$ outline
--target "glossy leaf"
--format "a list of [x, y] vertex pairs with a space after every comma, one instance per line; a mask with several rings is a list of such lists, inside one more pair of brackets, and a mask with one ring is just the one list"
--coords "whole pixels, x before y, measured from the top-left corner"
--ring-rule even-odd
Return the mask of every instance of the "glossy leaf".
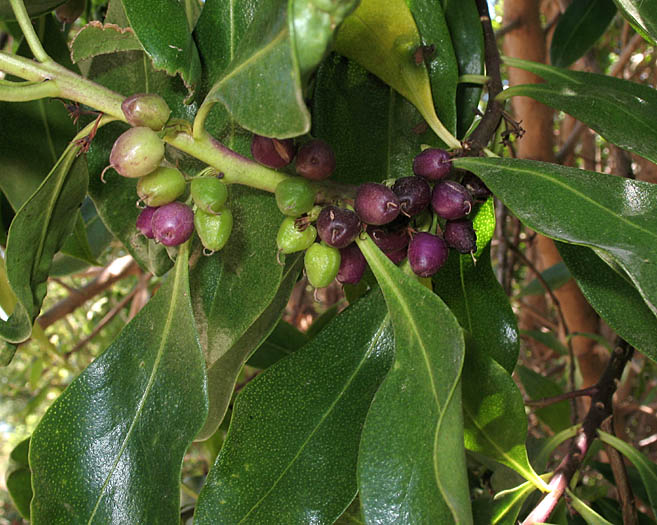
[[261, 369], [265, 369], [304, 346], [309, 340], [306, 334], [300, 331], [292, 325], [281, 319], [276, 325], [271, 333], [263, 343], [259, 346], [255, 352], [249, 359], [246, 364]]
[[[556, 383], [550, 379], [524, 366], [519, 366], [516, 370], [518, 377], [530, 399], [536, 400], [553, 397], [563, 394], [563, 389]], [[532, 409], [537, 417], [551, 429], [555, 433], [565, 429], [570, 425], [570, 406], [567, 400], [536, 409]]]
[[[572, 277], [566, 265], [563, 262], [559, 262], [541, 272], [541, 277], [547, 284], [552, 291], [556, 290], [567, 283]], [[528, 296], [543, 296], [546, 292], [544, 285], [536, 278], [535, 278], [522, 288], [516, 297], [520, 298]]]
[[[473, 74], [479, 75], [484, 73], [484, 45], [483, 32], [477, 7], [474, 0], [442, 0], [442, 5], [449, 30], [458, 66], [459, 75]], [[458, 84], [456, 96], [457, 120], [457, 137], [463, 138], [474, 120], [477, 111], [482, 90], [481, 86], [476, 85]]]
[[356, 11], [345, 20], [336, 38], [335, 48], [337, 52], [355, 61], [373, 73], [407, 99], [417, 108], [436, 135], [452, 149], [461, 146], [439, 120], [434, 107], [428, 72], [424, 63], [416, 64], [415, 59], [415, 52], [422, 43], [418, 30], [410, 10], [404, 0], [389, 0], [385, 2], [378, 0], [362, 0]]
[[81, 214], [78, 213], [73, 231], [69, 235], [62, 248], [62, 252], [70, 256], [86, 262], [90, 264], [98, 264], [94, 256], [91, 252], [91, 248], [87, 237], [86, 226]]
[[331, 524], [340, 516], [356, 494], [356, 463], [362, 426], [373, 396], [391, 364], [394, 349], [392, 332], [382, 296], [377, 290], [351, 306], [338, 316], [309, 344], [259, 375], [237, 397], [226, 442], [207, 478], [196, 508], [195, 521], [197, 525], [223, 523], [304, 523]]
[[487, 456], [513, 469], [524, 478], [543, 490], [547, 490], [547, 486], [530, 465], [525, 444], [527, 437], [527, 418], [521, 393], [509, 373], [488, 355], [476, 349], [468, 347], [463, 372], [462, 380], [465, 444], [467, 449]]
[[523, 505], [530, 494], [536, 490], [536, 486], [528, 481], [516, 487], [499, 493], [495, 495], [491, 519], [490, 521], [491, 525], [516, 525], [518, 521], [518, 516]]
[[97, 21], [92, 21], [82, 28], [75, 36], [70, 45], [71, 49], [71, 59], [74, 63], [95, 57], [102, 54], [112, 53], [122, 51], [141, 50], [143, 49], [132, 28], [122, 28], [115, 24], [103, 24]]
[[653, 513], [657, 512], [657, 465], [643, 454], [630, 445], [610, 434], [599, 430], [598, 433], [601, 441], [615, 448], [625, 456], [637, 469], [647, 492], [650, 506]]
[[657, 314], [657, 231], [654, 226], [657, 222], [657, 186], [638, 181], [535, 161], [512, 159], [463, 158], [454, 160], [454, 165], [474, 172], [480, 176], [497, 197], [505, 203], [521, 221], [533, 229], [557, 240], [597, 248], [608, 254], [625, 269], [653, 313]]
[[589, 303], [611, 328], [632, 345], [652, 359], [657, 361], [657, 320], [634, 287], [621, 275], [616, 272], [597, 256], [594, 251], [587, 248], [563, 243], [557, 243], [560, 254], [571, 271], [581, 291]]
[[16, 508], [24, 519], [30, 520], [30, 502], [32, 498], [31, 473], [28, 461], [28, 453], [30, 440], [29, 438], [22, 441], [11, 451], [10, 456], [9, 468], [6, 474], [5, 480], [7, 489]]
[[508, 66], [517, 67], [531, 71], [545, 80], [546, 84], [518, 85], [505, 90], [499, 97], [505, 99], [515, 96], [528, 96], [553, 108], [564, 111], [589, 126], [610, 142], [655, 162], [657, 161], [657, 91], [648, 86], [604, 75], [577, 71], [572, 71], [517, 59], [506, 58], [505, 62]]
[[173, 0], [122, 0], [127, 18], [139, 41], [150, 57], [156, 69], [165, 71], [171, 75], [179, 74], [190, 91], [194, 90], [196, 83], [200, 80], [201, 68], [200, 58], [189, 27], [184, 7], [180, 2]]
[[459, 380], [463, 364], [464, 346], [462, 331], [453, 315], [439, 297], [397, 267], [378, 249], [368, 235], [357, 241], [384, 294], [395, 333], [395, 362], [376, 394], [365, 423], [359, 457], [359, 486], [364, 518], [367, 523], [472, 523], [472, 519], [463, 448], [463, 423]]
[[184, 453], [207, 415], [207, 403], [204, 364], [189, 300], [187, 250], [183, 247], [179, 252], [175, 270], [151, 300], [125, 328], [111, 346], [74, 380], [43, 417], [32, 437], [30, 452], [34, 493], [31, 510], [34, 523], [108, 523], [112, 522], [173, 523], [179, 520], [179, 489], [181, 465]]
[[559, 19], [554, 31], [550, 48], [550, 62], [553, 66], [567, 68], [586, 53], [605, 32], [617, 11], [613, 0], [574, 0]]
[[566, 488], [566, 492], [569, 497], [569, 503], [580, 515], [588, 525], [613, 525], [608, 521], [606, 520], [585, 503], [576, 496], [570, 489]]
[[[203, 104], [223, 103], [232, 118], [241, 126], [255, 133], [280, 138], [294, 137], [306, 133], [310, 127], [310, 116], [304, 101], [293, 41], [288, 22], [288, 2], [283, 0], [258, 3], [253, 20], [236, 46], [230, 62], [216, 81]], [[252, 6], [247, 2], [244, 7]]]
[[639, 33], [649, 42], [654, 45], [657, 44], [657, 6], [652, 2], [648, 2], [641, 0], [614, 0], [623, 15], [635, 29]]
[[[23, 0], [30, 17], [36, 17], [49, 12], [65, 2], [67, 0]], [[9, 0], [0, 0], [0, 20], [16, 20]]]

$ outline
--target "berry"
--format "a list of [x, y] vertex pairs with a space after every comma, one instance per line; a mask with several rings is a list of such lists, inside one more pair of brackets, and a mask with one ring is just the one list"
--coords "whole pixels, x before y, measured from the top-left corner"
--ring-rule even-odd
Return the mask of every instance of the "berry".
[[465, 219], [460, 219], [452, 221], [448, 221], [445, 226], [444, 231], [444, 238], [448, 245], [463, 254], [476, 252], [477, 248], [476, 243], [476, 232], [474, 231], [472, 221]]
[[387, 257], [396, 265], [402, 262], [407, 256], [407, 248], [403, 248], [403, 249], [395, 251], [389, 252], [384, 252]]
[[317, 221], [317, 228], [320, 239], [328, 245], [337, 248], [343, 248], [353, 242], [356, 237], [360, 232], [361, 225], [358, 215], [354, 212], [350, 210], [333, 206], [327, 206], [320, 211]]
[[365, 258], [356, 243], [352, 243], [344, 248], [340, 249], [341, 260], [339, 269], [336, 279], [343, 284], [356, 284], [361, 280], [367, 265]]
[[286, 217], [281, 224], [276, 239], [278, 249], [283, 255], [305, 250], [313, 244], [317, 236], [317, 229], [312, 225], [308, 224], [305, 229], [300, 230], [295, 223], [295, 219], [291, 217]]
[[298, 174], [308, 179], [317, 181], [326, 179], [331, 176], [335, 168], [335, 156], [331, 147], [325, 142], [319, 139], [315, 139], [301, 146], [297, 154], [296, 165], [295, 167]]
[[405, 228], [390, 230], [377, 227], [368, 227], [367, 231], [374, 242], [378, 246], [380, 250], [387, 254], [391, 252], [395, 252], [406, 248], [409, 242], [407, 231]]
[[436, 273], [441, 266], [447, 261], [449, 249], [447, 245], [443, 239], [429, 233], [421, 232], [415, 235], [409, 244], [408, 251], [408, 257], [411, 268], [414, 273], [422, 277], [428, 277]]
[[158, 209], [155, 207], [147, 207], [143, 209], [137, 219], [136, 224], [137, 229], [146, 237], [152, 240], [154, 237], [152, 225], [152, 219], [154, 212]]
[[279, 209], [284, 215], [288, 216], [297, 217], [310, 211], [314, 205], [315, 198], [316, 194], [309, 182], [302, 178], [290, 178], [282, 181], [276, 186], [275, 193], [276, 201]]
[[130, 96], [121, 103], [121, 108], [127, 120], [131, 125], [147, 127], [155, 131], [161, 130], [168, 120], [171, 111], [166, 102], [160, 95], [152, 93], [141, 93]]
[[70, 0], [55, 9], [55, 16], [60, 23], [67, 24], [72, 24], [79, 18], [84, 11], [85, 7], [85, 0]]
[[304, 265], [309, 283], [316, 288], [320, 288], [328, 286], [336, 277], [340, 268], [341, 258], [340, 252], [337, 248], [326, 245], [327, 244], [313, 243], [306, 251], [304, 255]]
[[221, 250], [227, 242], [231, 233], [233, 225], [233, 215], [229, 208], [225, 208], [219, 213], [208, 213], [199, 208], [194, 213], [194, 225], [197, 233], [205, 249], [214, 252]]
[[194, 230], [194, 214], [190, 208], [184, 204], [179, 202], [173, 202], [158, 208], [153, 215], [152, 220], [152, 228], [155, 239], [166, 246], [176, 246], [183, 243], [189, 239]]
[[122, 133], [114, 143], [110, 155], [110, 164], [121, 176], [133, 178], [144, 176], [152, 172], [158, 167], [164, 156], [164, 143], [154, 131], [146, 127], [134, 127]]
[[137, 192], [141, 200], [148, 206], [157, 207], [172, 202], [184, 193], [185, 189], [185, 179], [181, 172], [174, 168], [160, 167], [151, 173], [145, 176], [140, 178], [137, 184]]
[[251, 145], [251, 152], [254, 159], [259, 163], [272, 168], [276, 169], [284, 167], [291, 163], [295, 155], [295, 147], [292, 139], [278, 140], [280, 139], [270, 138], [254, 134]]
[[214, 214], [222, 212], [228, 196], [228, 191], [226, 186], [222, 181], [215, 177], [195, 177], [191, 183], [191, 195], [196, 206], [207, 213]]
[[489, 188], [484, 184], [482, 180], [472, 173], [467, 171], [462, 181], [462, 185], [468, 190], [475, 200], [480, 201], [485, 201], [491, 194]]
[[399, 214], [400, 201], [396, 194], [389, 188], [383, 184], [375, 183], [364, 183], [358, 189], [354, 206], [356, 212], [364, 223], [374, 225], [381, 225], [389, 223], [395, 219]]
[[409, 217], [415, 216], [421, 212], [428, 206], [431, 199], [431, 189], [428, 183], [423, 178], [416, 176], [404, 177], [396, 180], [392, 188], [393, 192], [398, 196], [400, 203], [400, 212]]
[[444, 178], [450, 172], [451, 168], [450, 156], [445, 150], [434, 148], [428, 148], [415, 157], [413, 163], [413, 172], [417, 175], [424, 177], [429, 180], [434, 181]]
[[465, 187], [454, 181], [449, 180], [437, 184], [434, 188], [431, 201], [433, 210], [441, 217], [447, 219], [457, 219], [469, 214], [472, 208], [473, 201], [472, 197]]

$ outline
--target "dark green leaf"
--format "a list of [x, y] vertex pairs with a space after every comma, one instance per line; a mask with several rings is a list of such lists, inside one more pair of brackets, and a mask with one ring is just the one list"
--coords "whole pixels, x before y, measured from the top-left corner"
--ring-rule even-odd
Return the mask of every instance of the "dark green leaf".
[[19, 443], [10, 454], [10, 459], [9, 468], [6, 474], [6, 483], [7, 489], [17, 510], [26, 520], [30, 520], [30, 502], [32, 498], [31, 475], [28, 459], [28, 455], [30, 439], [28, 438]]
[[584, 519], [588, 525], [614, 525], [606, 520], [581, 500], [570, 490], [566, 487], [566, 492], [570, 499], [569, 503], [580, 515]]
[[657, 185], [536, 161], [512, 159], [462, 158], [453, 160], [454, 165], [474, 172], [480, 176], [497, 197], [505, 203], [522, 222], [547, 236], [566, 242], [597, 248], [608, 254], [625, 269], [653, 313], [657, 314], [657, 200]]
[[114, 24], [103, 24], [96, 21], [92, 21], [81, 29], [75, 36], [70, 45], [71, 49], [71, 60], [75, 63], [103, 54], [112, 53], [122, 51], [142, 50], [142, 47], [134, 32], [129, 28], [122, 28]]
[[557, 67], [567, 68], [586, 53], [604, 33], [615, 15], [617, 10], [613, 0], [574, 0], [559, 19], [553, 34], [550, 50], [550, 63]]
[[181, 3], [175, 0], [122, 0], [127, 18], [139, 41], [152, 60], [155, 68], [159, 70], [164, 70], [171, 75], [179, 74], [190, 91], [194, 91], [196, 83], [200, 80], [201, 68], [200, 58], [189, 27], [184, 7]]
[[491, 525], [516, 525], [518, 521], [518, 515], [524, 503], [529, 496], [536, 488], [534, 484], [527, 482], [512, 489], [506, 490], [495, 495], [491, 520]]
[[340, 516], [356, 494], [356, 465], [361, 429], [372, 398], [390, 365], [393, 353], [392, 332], [381, 293], [377, 291], [370, 294], [340, 314], [310, 343], [258, 376], [237, 397], [228, 437], [199, 497], [195, 518], [197, 525], [223, 523], [304, 523], [331, 524]]
[[203, 358], [192, 314], [187, 276], [188, 264], [186, 247], [181, 247], [175, 269], [154, 297], [124, 329], [112, 345], [79, 376], [54, 403], [42, 419], [32, 437], [30, 459], [33, 475], [34, 499], [32, 505], [32, 518], [35, 523], [177, 523], [179, 518], [179, 488], [182, 457], [207, 415], [207, 398]]
[[[559, 262], [554, 265], [541, 272], [541, 277], [547, 284], [552, 291], [556, 290], [567, 283], [572, 277], [566, 265], [562, 262]], [[520, 290], [516, 297], [521, 298], [527, 296], [538, 296], [546, 294], [546, 290], [542, 283], [536, 278], [535, 278]]]
[[575, 278], [580, 289], [589, 303], [611, 328], [632, 345], [652, 359], [657, 361], [657, 320], [645, 303], [638, 292], [624, 277], [616, 272], [598, 257], [592, 249], [558, 242], [557, 246], [562, 257]]
[[463, 364], [464, 350], [463, 334], [454, 316], [438, 296], [394, 265], [376, 246], [368, 236], [357, 241], [384, 294], [395, 333], [395, 361], [390, 372], [377, 392], [365, 422], [359, 457], [359, 487], [364, 516], [367, 522], [388, 523], [472, 523], [472, 519], [463, 446], [463, 421], [459, 380]]
[[[632, 491], [635, 497], [637, 497], [645, 502], [649, 500], [646, 488], [643, 484], [638, 470], [634, 466], [625, 464], [629, 483], [632, 488]], [[606, 480], [613, 486], [616, 482], [612, 469], [609, 463], [604, 463], [600, 461], [591, 461], [590, 465], [603, 475]]]
[[513, 67], [519, 67], [532, 72], [545, 79], [547, 83], [515, 86], [504, 91], [499, 97], [505, 99], [514, 96], [528, 96], [553, 108], [566, 112], [595, 130], [607, 140], [621, 147], [657, 163], [657, 91], [648, 86], [604, 75], [576, 71], [572, 71], [517, 59], [505, 58], [506, 64]]
[[[67, 0], [23, 0], [30, 17], [36, 17], [53, 10], [57, 7], [65, 2]], [[0, 20], [16, 20], [10, 4], [9, 0], [0, 0]]]
[[86, 226], [81, 214], [78, 213], [75, 223], [75, 227], [67, 239], [62, 248], [62, 252], [67, 255], [73, 257], [91, 264], [98, 264], [94, 256], [91, 252], [91, 248], [87, 237]]
[[643, 0], [614, 0], [623, 15], [635, 29], [639, 33], [649, 42], [654, 45], [657, 44], [657, 6], [654, 2], [650, 2]]
[[42, 302], [46, 294], [46, 283], [54, 255], [60, 250], [68, 234], [73, 230], [78, 210], [86, 193], [88, 181], [86, 167], [83, 159], [76, 159], [77, 148], [69, 147], [37, 190], [20, 209], [10, 227], [6, 255], [7, 273], [10, 285], [18, 300], [14, 311], [7, 321], [0, 322], [0, 335], [10, 342], [16, 343], [24, 341], [30, 335], [33, 321], [40, 312]]
[[[520, 366], [515, 370], [529, 398], [533, 400], [538, 400], [544, 398], [548, 398], [563, 394], [563, 389], [557, 384], [550, 379], [524, 366]], [[561, 401], [535, 410], [534, 412], [539, 419], [543, 422], [555, 433], [565, 429], [570, 425], [570, 404], [566, 401]]]
[[249, 359], [246, 364], [261, 369], [266, 369], [281, 359], [296, 351], [308, 342], [308, 336], [287, 322], [280, 320], [274, 328], [272, 332]]

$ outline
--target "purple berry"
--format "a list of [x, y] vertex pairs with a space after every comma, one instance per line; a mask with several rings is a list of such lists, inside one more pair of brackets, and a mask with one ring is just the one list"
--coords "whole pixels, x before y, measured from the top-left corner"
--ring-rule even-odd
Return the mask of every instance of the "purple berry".
[[413, 172], [417, 175], [424, 177], [429, 180], [434, 181], [444, 178], [451, 170], [451, 163], [449, 154], [445, 150], [434, 148], [428, 148], [415, 157], [413, 163]]
[[141, 212], [137, 219], [136, 224], [137, 229], [146, 237], [152, 240], [154, 237], [152, 225], [152, 219], [153, 215], [158, 208], [156, 207], [145, 207]]
[[356, 212], [364, 223], [374, 225], [382, 225], [387, 224], [394, 220], [399, 215], [400, 209], [400, 201], [396, 194], [389, 188], [383, 184], [375, 183], [364, 183], [358, 189], [354, 205]]
[[295, 155], [295, 149], [293, 139], [286, 139], [282, 140], [258, 135], [254, 135], [251, 144], [251, 152], [254, 159], [259, 163], [272, 168], [276, 169], [284, 167], [291, 163]]
[[437, 184], [434, 188], [431, 201], [433, 210], [441, 217], [447, 219], [457, 219], [469, 214], [472, 208], [473, 200], [471, 195], [464, 186], [454, 181], [449, 180]]
[[315, 139], [305, 144], [299, 149], [296, 160], [296, 172], [300, 175], [308, 179], [318, 181], [328, 178], [333, 172], [335, 168], [335, 156], [331, 147], [325, 142], [319, 139]]
[[387, 257], [396, 265], [402, 262], [407, 256], [407, 248], [403, 248], [403, 249], [391, 252], [384, 252]]
[[422, 277], [428, 277], [436, 273], [441, 266], [445, 263], [448, 257], [449, 248], [443, 239], [429, 233], [421, 232], [415, 235], [409, 244], [408, 251], [408, 255], [410, 266], [414, 273]]
[[444, 238], [448, 245], [463, 254], [476, 252], [477, 248], [476, 243], [476, 232], [474, 231], [472, 221], [465, 219], [460, 219], [452, 221], [448, 221], [445, 226], [444, 231]]
[[484, 184], [482, 180], [472, 173], [470, 172], [466, 172], [462, 180], [462, 185], [468, 190], [475, 200], [480, 201], [485, 201], [491, 194], [489, 188]]
[[369, 226], [367, 230], [374, 243], [378, 246], [380, 250], [387, 254], [388, 253], [405, 249], [409, 243], [409, 239], [406, 228], [402, 228], [393, 230]]
[[180, 202], [173, 202], [158, 208], [153, 215], [152, 220], [152, 228], [155, 239], [166, 246], [176, 246], [183, 243], [189, 239], [194, 230], [194, 214], [191, 208]]
[[431, 199], [431, 189], [427, 182], [423, 178], [416, 176], [411, 177], [405, 177], [397, 179], [392, 189], [399, 199], [400, 203], [400, 209], [401, 213], [409, 217], [414, 216], [423, 211], [428, 206]]
[[344, 248], [340, 249], [341, 259], [341, 264], [337, 276], [337, 280], [344, 284], [356, 284], [361, 280], [367, 265], [365, 258], [356, 243], [352, 243]]
[[325, 243], [330, 246], [337, 248], [343, 248], [352, 243], [358, 234], [360, 233], [361, 225], [358, 215], [354, 212], [350, 210], [333, 206], [327, 206], [320, 211], [316, 225], [319, 237]]

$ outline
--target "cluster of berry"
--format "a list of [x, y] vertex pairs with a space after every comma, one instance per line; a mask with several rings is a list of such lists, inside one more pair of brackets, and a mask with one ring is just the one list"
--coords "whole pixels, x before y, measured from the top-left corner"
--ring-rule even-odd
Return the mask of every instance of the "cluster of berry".
[[165, 147], [158, 133], [165, 125], [170, 115], [169, 107], [158, 94], [138, 94], [128, 98], [123, 102], [122, 109], [126, 118], [134, 127], [121, 134], [115, 142], [110, 155], [110, 167], [124, 177], [138, 178], [137, 189], [139, 200], [145, 207], [138, 217], [136, 226], [143, 235], [167, 246], [176, 246], [187, 241], [195, 229], [206, 251], [213, 252], [219, 250], [225, 245], [232, 230], [233, 218], [230, 209], [225, 206], [228, 195], [226, 186], [215, 176], [197, 176], [191, 180], [191, 194], [194, 205], [194, 211], [184, 203], [176, 200], [185, 193], [187, 181], [178, 168], [164, 165]]

